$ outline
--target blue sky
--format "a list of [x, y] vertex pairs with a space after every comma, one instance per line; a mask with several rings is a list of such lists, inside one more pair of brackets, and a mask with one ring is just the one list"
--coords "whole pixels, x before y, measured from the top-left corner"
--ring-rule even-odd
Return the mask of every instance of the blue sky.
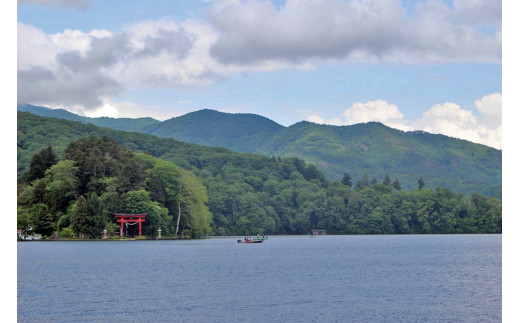
[[53, 0], [19, 0], [17, 8], [17, 38], [18, 101], [55, 108], [62, 108], [87, 116], [137, 117], [148, 116], [163, 120], [208, 107], [224, 112], [260, 114], [286, 126], [304, 120], [335, 125], [346, 125], [377, 120], [400, 130], [423, 130], [474, 141], [498, 148], [502, 148], [502, 2], [494, 0], [413, 1], [385, 0], [270, 1], [256, 0], [177, 1]]

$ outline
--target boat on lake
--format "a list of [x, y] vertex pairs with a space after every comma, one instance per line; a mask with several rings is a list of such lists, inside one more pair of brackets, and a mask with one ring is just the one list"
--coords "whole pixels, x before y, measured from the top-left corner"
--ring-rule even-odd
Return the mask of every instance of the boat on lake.
[[254, 238], [252, 238], [248, 236], [244, 238], [244, 241], [243, 241], [240, 239], [237, 240], [237, 243], [261, 243], [269, 238], [264, 235], [261, 236], [263, 237], [257, 236]]

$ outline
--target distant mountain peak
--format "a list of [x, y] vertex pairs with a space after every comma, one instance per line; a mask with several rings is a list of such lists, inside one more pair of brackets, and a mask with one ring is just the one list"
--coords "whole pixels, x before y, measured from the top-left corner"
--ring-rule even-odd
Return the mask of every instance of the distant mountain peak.
[[269, 119], [259, 115], [248, 113], [228, 113], [210, 109], [203, 109], [197, 111], [191, 112], [181, 116], [170, 119], [152, 128], [148, 129], [147, 133], [161, 137], [173, 138], [182, 141], [208, 146], [215, 146], [222, 147], [241, 152], [251, 152], [285, 127]]
[[266, 117], [254, 113], [244, 112], [224, 112], [213, 109], [204, 108], [196, 111], [190, 112], [184, 115], [173, 118], [171, 119], [186, 117], [186, 116], [203, 115], [209, 115], [223, 117], [239, 118], [242, 117], [251, 117], [265, 120], [269, 120], [271, 122], [276, 123], [276, 122]]

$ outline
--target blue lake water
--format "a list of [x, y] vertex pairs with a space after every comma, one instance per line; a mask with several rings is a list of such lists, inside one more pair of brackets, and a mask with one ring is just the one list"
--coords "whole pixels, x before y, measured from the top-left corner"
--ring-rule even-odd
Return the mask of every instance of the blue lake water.
[[18, 281], [18, 322], [25, 322], [237, 322], [243, 321], [268, 322], [500, 322], [502, 318], [501, 235], [394, 235], [390, 236], [320, 236], [312, 239], [307, 236], [271, 237], [262, 244], [238, 244], [235, 237], [198, 240], [166, 241], [21, 242], [17, 243]]

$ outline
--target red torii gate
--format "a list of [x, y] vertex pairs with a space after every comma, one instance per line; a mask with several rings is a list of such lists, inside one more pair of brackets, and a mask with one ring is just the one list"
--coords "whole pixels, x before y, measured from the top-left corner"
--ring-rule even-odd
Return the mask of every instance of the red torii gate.
[[145, 218], [147, 214], [148, 213], [140, 214], [119, 214], [115, 213], [116, 219], [117, 217], [117, 222], [121, 222], [121, 228], [120, 235], [122, 238], [124, 229], [124, 224], [127, 223], [133, 224], [138, 223], [139, 231], [139, 236], [143, 235], [142, 234], [142, 223], [145, 222]]

